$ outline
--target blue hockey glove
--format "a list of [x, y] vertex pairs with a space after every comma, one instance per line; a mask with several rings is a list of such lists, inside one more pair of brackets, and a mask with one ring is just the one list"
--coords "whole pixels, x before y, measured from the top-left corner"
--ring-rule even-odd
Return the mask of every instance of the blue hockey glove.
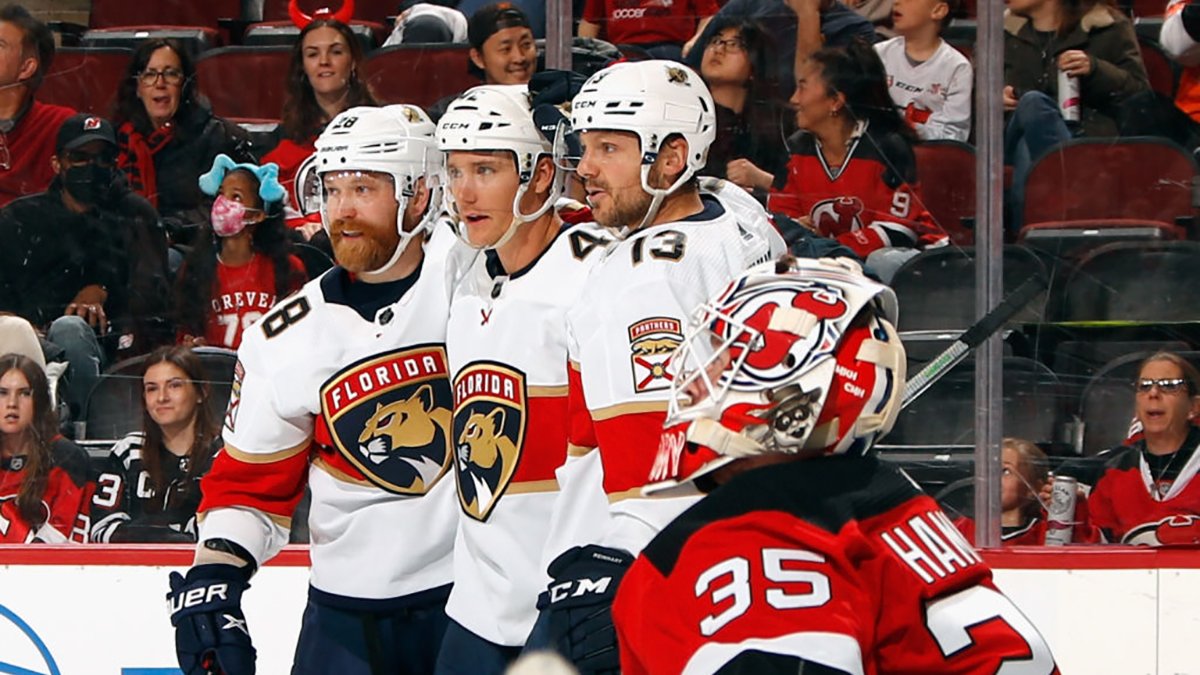
[[171, 590], [167, 596], [171, 611], [171, 621], [176, 630], [176, 650], [179, 663], [184, 675], [254, 675], [256, 655], [241, 607], [241, 596], [248, 587], [247, 570], [226, 564], [202, 564], [191, 568], [185, 577], [176, 572], [171, 573], [169, 581]]
[[553, 580], [546, 591], [539, 595], [537, 607], [546, 615], [551, 643], [585, 675], [615, 674], [620, 672], [619, 655], [611, 608], [620, 581], [633, 561], [633, 557], [625, 551], [594, 545], [571, 548], [559, 556], [549, 565], [548, 572]]

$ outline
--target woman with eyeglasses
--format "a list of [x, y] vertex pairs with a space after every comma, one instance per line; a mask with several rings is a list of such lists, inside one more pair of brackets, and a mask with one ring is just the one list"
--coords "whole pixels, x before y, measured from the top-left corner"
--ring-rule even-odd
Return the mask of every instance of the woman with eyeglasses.
[[154, 38], [142, 43], [135, 52], [118, 91], [117, 110], [114, 121], [118, 128], [119, 163], [133, 189], [150, 200], [164, 219], [174, 219], [183, 230], [176, 229], [172, 234], [189, 244], [191, 228], [205, 220], [205, 200], [197, 185], [197, 178], [209, 168], [218, 154], [226, 154], [243, 163], [256, 161], [247, 133], [236, 125], [214, 115], [208, 103], [199, 92], [195, 68], [191, 58], [179, 42], [172, 39]]
[[1200, 411], [1200, 373], [1189, 361], [1174, 353], [1158, 352], [1143, 361], [1133, 384], [1135, 418], [1142, 428], [1142, 438], [1106, 452], [1104, 465], [1088, 496], [1091, 523], [1100, 529], [1107, 542], [1152, 546], [1200, 544], [1200, 481], [1195, 480], [1200, 464], [1196, 449], [1200, 442], [1200, 430], [1193, 423]]
[[717, 133], [701, 175], [725, 178], [765, 199], [774, 177], [784, 171], [788, 160], [786, 140], [795, 128], [769, 61], [777, 50], [770, 35], [757, 21], [720, 16], [713, 20], [715, 32], [704, 47], [700, 73], [710, 90], [716, 105]]

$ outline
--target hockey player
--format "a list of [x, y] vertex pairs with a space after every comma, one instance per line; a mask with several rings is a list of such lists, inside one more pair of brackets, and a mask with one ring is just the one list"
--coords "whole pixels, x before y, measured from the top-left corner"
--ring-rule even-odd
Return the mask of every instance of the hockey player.
[[612, 239], [595, 223], [565, 224], [554, 209], [564, 179], [553, 162], [552, 147], [535, 124], [526, 85], [490, 85], [473, 88], [454, 101], [438, 122], [438, 146], [445, 154], [447, 199], [460, 239], [483, 250], [454, 292], [446, 341], [455, 392], [453, 435], [460, 514], [454, 559], [455, 583], [446, 609], [451, 621], [439, 656], [438, 673], [472, 675], [499, 673], [518, 655], [536, 619], [536, 598], [547, 582], [541, 557], [558, 488], [555, 472], [567, 458], [567, 368], [566, 311], [577, 303], [588, 273]]
[[781, 274], [766, 266], [751, 270], [698, 310], [674, 359], [679, 372], [671, 384], [671, 413], [647, 493], [658, 495], [679, 491], [712, 491], [662, 531], [640, 554], [621, 582], [614, 609], [624, 675], [648, 673], [821, 673], [832, 675], [891, 673], [1011, 673], [1053, 675], [1059, 672], [1047, 644], [1027, 618], [992, 583], [990, 570], [937, 506], [903, 472], [871, 454], [872, 445], [890, 430], [898, 413], [905, 381], [905, 353], [894, 328], [897, 301], [891, 290], [866, 278], [854, 262], [802, 261]]
[[[743, 205], [731, 208], [721, 200], [698, 189], [695, 172], [704, 165], [715, 131], [714, 104], [701, 78], [688, 68], [666, 60], [618, 64], [592, 75], [572, 102], [572, 124], [583, 150], [577, 168], [597, 222], [623, 238], [594, 269], [579, 302], [567, 313], [571, 367], [568, 399], [571, 453], [585, 456], [598, 447], [599, 463], [592, 459], [595, 476], [581, 485], [600, 483], [600, 469], [610, 517], [591, 526], [589, 545], [565, 550], [550, 564], [551, 586], [538, 603], [545, 611], [529, 644], [552, 643], [586, 673], [616, 669], [608, 610], [616, 583], [592, 584], [588, 581], [616, 575], [658, 530], [690, 504], [693, 498], [648, 500], [639, 494], [658, 448], [672, 374], [669, 357], [681, 340], [688, 313], [752, 264], [776, 256], [764, 211], [757, 209], [758, 221], [751, 222]], [[582, 489], [563, 489], [557, 511], [588, 510], [593, 498]], [[590, 646], [595, 634], [608, 634], [610, 649], [594, 651]]]
[[456, 241], [447, 227], [431, 225], [440, 161], [431, 120], [417, 107], [402, 105], [381, 108], [352, 108], [338, 115], [317, 141], [317, 169], [322, 188], [322, 216], [339, 264], [282, 302], [244, 335], [223, 434], [225, 445], [203, 483], [198, 552], [186, 578], [172, 573], [170, 600], [179, 661], [185, 674], [215, 671], [236, 675], [254, 672], [254, 652], [239, 603], [251, 575], [287, 542], [289, 520], [307, 482], [311, 490], [311, 585], [292, 673], [431, 673], [445, 627], [444, 605], [452, 579], [451, 558], [456, 512], [453, 481], [444, 478], [451, 461], [450, 425], [453, 405], [444, 341], [450, 291], [449, 247]]

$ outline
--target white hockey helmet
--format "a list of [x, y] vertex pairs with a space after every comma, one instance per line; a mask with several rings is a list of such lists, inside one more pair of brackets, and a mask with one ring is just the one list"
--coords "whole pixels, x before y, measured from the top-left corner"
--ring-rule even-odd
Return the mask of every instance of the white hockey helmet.
[[[454, 100], [439, 121], [437, 127], [437, 147], [444, 153], [455, 151], [512, 151], [519, 179], [519, 185], [512, 204], [513, 219], [504, 234], [494, 243], [483, 248], [496, 249], [508, 242], [521, 224], [541, 218], [554, 205], [562, 191], [562, 179], [556, 174], [549, 197], [531, 214], [521, 212], [520, 202], [531, 183], [538, 160], [542, 157], [552, 155], [552, 143], [543, 136], [533, 120], [528, 87], [523, 85], [483, 85], [470, 89]], [[472, 246], [462, 223], [447, 179], [446, 204], [453, 217], [455, 231], [463, 241]]]
[[[638, 135], [642, 156], [641, 177], [642, 189], [656, 198], [643, 222], [650, 221], [666, 195], [673, 193], [705, 166], [709, 149], [716, 136], [716, 119], [714, 102], [707, 86], [700, 76], [687, 66], [669, 60], [648, 60], [615, 64], [593, 74], [584, 84], [571, 103], [571, 133], [579, 133], [594, 130], [626, 131]], [[649, 172], [665, 140], [677, 134], [688, 142], [687, 167], [671, 186], [664, 189], [649, 186]]]
[[900, 408], [906, 373], [905, 351], [894, 329], [898, 306], [893, 290], [864, 276], [858, 264], [845, 259], [795, 260], [786, 271], [776, 272], [771, 262], [751, 269], [735, 280], [716, 299], [696, 310], [686, 338], [669, 361], [675, 373], [665, 428], [647, 493], [687, 484], [738, 458], [770, 453], [821, 455], [866, 452], [892, 428]]
[[[401, 104], [382, 107], [355, 107], [342, 112], [334, 118], [317, 140], [314, 167], [318, 177], [331, 173], [350, 171], [367, 171], [387, 174], [393, 179], [398, 206], [396, 224], [400, 240], [390, 260], [375, 272], [386, 270], [396, 262], [414, 236], [431, 228], [442, 198], [438, 181], [442, 168], [441, 155], [436, 148], [434, 134], [435, 126], [426, 113], [416, 105]], [[417, 182], [424, 177], [431, 204], [422, 218], [412, 230], [406, 232], [403, 225], [405, 211], [409, 200], [416, 194]], [[320, 192], [322, 222], [328, 233], [330, 226], [323, 186]]]

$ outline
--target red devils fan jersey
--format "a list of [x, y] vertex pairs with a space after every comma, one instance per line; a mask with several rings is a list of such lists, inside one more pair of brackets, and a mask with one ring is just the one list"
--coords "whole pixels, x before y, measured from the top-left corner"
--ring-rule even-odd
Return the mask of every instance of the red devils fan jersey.
[[566, 310], [577, 303], [589, 270], [613, 239], [595, 224], [565, 225], [546, 251], [524, 269], [505, 272], [493, 251], [479, 256], [454, 293], [447, 333], [447, 346], [454, 375], [455, 412], [453, 430], [457, 485], [461, 514], [455, 549], [455, 583], [446, 609], [450, 617], [473, 633], [493, 643], [509, 646], [523, 645], [537, 617], [536, 596], [549, 583], [541, 560], [558, 488], [555, 472], [567, 458], [567, 361]]
[[427, 244], [421, 268], [409, 278], [381, 285], [354, 281], [342, 267], [333, 268], [272, 310], [244, 336], [224, 430], [225, 446], [203, 480], [199, 539], [225, 538], [244, 546], [261, 565], [286, 543], [291, 516], [307, 482], [311, 490], [310, 525], [313, 597], [328, 603], [395, 599], [451, 583], [451, 556], [457, 507], [452, 480], [443, 480], [451, 462], [450, 429], [453, 403], [444, 341], [455, 257], [447, 253], [457, 241], [449, 228], [441, 224]]
[[1200, 454], [1194, 451], [1200, 440], [1200, 430], [1193, 429], [1181, 449], [1173, 458], [1152, 460], [1156, 466], [1152, 466], [1145, 455], [1144, 441], [1119, 449], [1105, 464], [1088, 497], [1091, 524], [1100, 529], [1108, 541], [1130, 544], [1155, 546], [1200, 544], [1200, 481], [1195, 480], [1200, 467]]
[[742, 474], [685, 512], [646, 547], [621, 583], [614, 606], [623, 673], [710, 673], [819, 672], [845, 674], [987, 674], [1056, 675], [1058, 670], [1050, 650], [1037, 630], [991, 582], [991, 572], [933, 501], [899, 470], [872, 457], [839, 456], [773, 465]]
[[815, 136], [802, 132], [796, 136], [788, 164], [786, 183], [781, 190], [770, 195], [767, 208], [795, 218], [809, 218], [814, 228], [823, 236], [835, 239], [863, 257], [875, 250], [886, 247], [924, 247], [945, 242], [946, 236], [937, 227], [925, 208], [918, 189], [914, 155], [906, 142], [898, 136], [884, 135], [879, 138], [867, 132], [865, 124], [850, 142], [846, 159], [840, 168], [827, 165]]
[[[760, 223], [748, 223], [744, 214], [727, 207], [717, 197], [702, 194], [703, 211], [691, 217], [640, 229], [607, 250], [592, 272], [579, 302], [567, 312], [571, 366], [568, 408], [571, 450], [577, 457], [598, 446], [603, 470], [603, 488], [611, 505], [612, 523], [589, 526], [591, 543], [597, 543], [596, 533], [602, 528], [609, 528], [599, 543], [635, 552], [693, 500], [689, 498], [641, 498], [641, 487], [647, 483], [658, 451], [673, 374], [669, 361], [694, 310], [715, 295], [746, 268], [777, 255], [766, 233], [771, 227], [760, 208]], [[563, 510], [596, 504], [593, 497], [564, 487]], [[596, 485], [597, 476], [581, 478], [580, 485]], [[601, 467], [589, 461], [593, 470]]]
[[[1041, 516], [1027, 519], [1022, 525], [1002, 527], [1001, 536], [1002, 546], [1044, 546], [1048, 522]], [[1099, 541], [1099, 533], [1088, 524], [1087, 501], [1081, 498], [1076, 505], [1075, 523], [1072, 534], [1072, 543], [1095, 543]], [[975, 543], [975, 521], [969, 518], [959, 518], [953, 521], [968, 542]]]
[[[270, 310], [276, 301], [274, 265], [266, 255], [256, 252], [248, 264], [234, 267], [218, 261], [209, 311], [206, 318], [205, 338], [208, 345], [237, 349], [241, 342], [243, 332]], [[296, 256], [288, 256], [289, 264], [293, 275], [301, 280], [306, 276], [303, 264]], [[296, 288], [289, 289], [289, 293], [298, 289]]]
[[26, 474], [27, 458], [22, 456], [0, 459], [0, 543], [27, 543], [36, 542], [51, 543], [86, 543], [91, 526], [90, 507], [94, 485], [89, 479], [90, 472], [88, 456], [77, 446], [62, 437], [51, 443], [50, 450], [52, 466], [41, 501], [46, 519], [40, 526], [29, 523], [19, 513], [16, 501]]

